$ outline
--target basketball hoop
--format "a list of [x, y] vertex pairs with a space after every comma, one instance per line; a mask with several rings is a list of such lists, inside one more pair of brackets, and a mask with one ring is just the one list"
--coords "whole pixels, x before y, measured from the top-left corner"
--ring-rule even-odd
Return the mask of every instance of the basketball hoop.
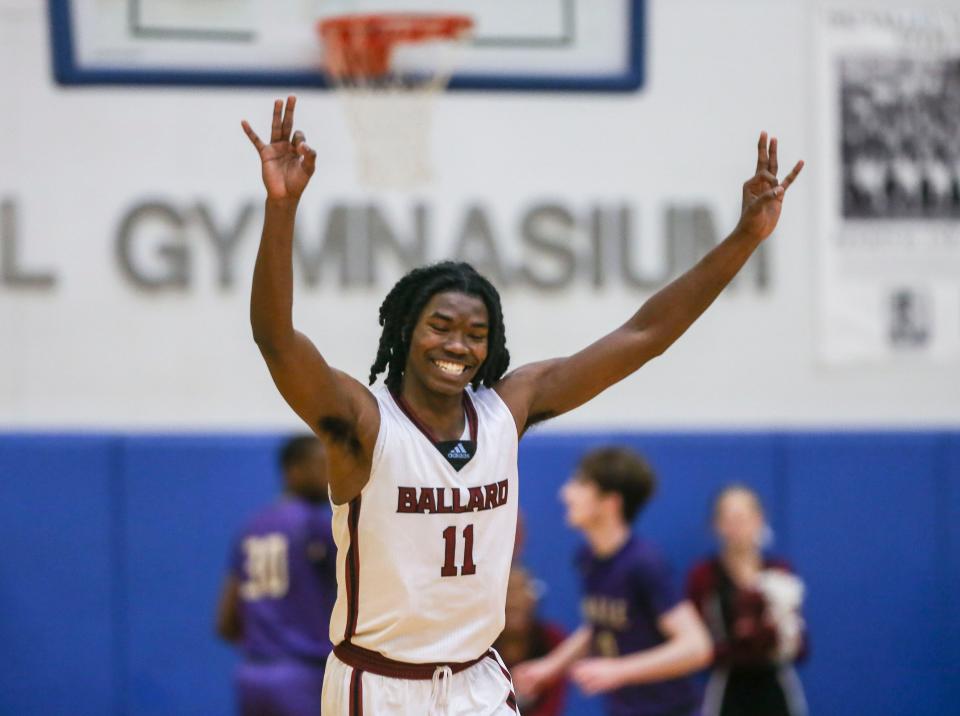
[[467, 39], [473, 26], [472, 18], [463, 15], [390, 13], [386, 14], [337, 16], [319, 22], [316, 28], [324, 46], [324, 70], [331, 84], [342, 99], [354, 137], [361, 181], [371, 187], [411, 188], [428, 180], [431, 174], [429, 138], [433, 98], [446, 87], [452, 72], [454, 50]]

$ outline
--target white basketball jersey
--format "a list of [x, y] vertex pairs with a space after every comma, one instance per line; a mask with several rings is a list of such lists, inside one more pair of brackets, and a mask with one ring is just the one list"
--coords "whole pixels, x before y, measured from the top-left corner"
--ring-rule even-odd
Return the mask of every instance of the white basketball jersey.
[[345, 640], [397, 661], [412, 663], [457, 663], [477, 658], [489, 648], [503, 628], [507, 584], [514, 545], [518, 504], [517, 428], [509, 409], [493, 389], [468, 390], [465, 408], [476, 448], [473, 458], [457, 471], [425, 432], [384, 387], [374, 391], [380, 409], [380, 428], [374, 451], [370, 479], [359, 496], [347, 504], [334, 507], [333, 529], [338, 551], [338, 595], [331, 619], [330, 639], [335, 645]]

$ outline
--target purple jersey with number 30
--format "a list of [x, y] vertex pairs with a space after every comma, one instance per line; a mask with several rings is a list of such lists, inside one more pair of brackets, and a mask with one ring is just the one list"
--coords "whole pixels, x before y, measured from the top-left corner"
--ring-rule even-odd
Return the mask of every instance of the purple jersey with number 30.
[[284, 497], [259, 513], [247, 524], [235, 546], [232, 558], [232, 570], [240, 585], [243, 652], [248, 660], [263, 662], [291, 660], [322, 664], [331, 649], [328, 633], [329, 618], [336, 595], [336, 550], [332, 535], [330, 506], [323, 504], [316, 504], [292, 497]]
[[[659, 618], [683, 600], [673, 583], [669, 567], [656, 548], [636, 535], [632, 535], [613, 556], [598, 558], [586, 546], [578, 553], [576, 561], [581, 576], [583, 589], [582, 620], [593, 628], [592, 655], [602, 657], [624, 656], [660, 645], [665, 641], [657, 625]], [[656, 683], [625, 687], [607, 695], [607, 712], [612, 716], [688, 716], [696, 712], [698, 704], [697, 688], [690, 678], [681, 678]]]

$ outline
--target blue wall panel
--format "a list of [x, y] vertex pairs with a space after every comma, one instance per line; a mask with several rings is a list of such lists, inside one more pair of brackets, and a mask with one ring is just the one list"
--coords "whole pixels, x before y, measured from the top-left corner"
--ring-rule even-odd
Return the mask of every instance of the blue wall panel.
[[960, 435], [944, 436], [943, 464], [940, 480], [940, 522], [943, 526], [940, 537], [944, 542], [942, 572], [938, 581], [945, 627], [937, 643], [950, 650], [939, 663], [940, 678], [945, 697], [945, 703], [955, 708], [960, 702]]
[[[692, 434], [688, 435], [650, 435], [621, 440], [623, 444], [634, 447], [647, 457], [658, 477], [658, 491], [646, 513], [638, 517], [637, 526], [663, 547], [678, 571], [679, 578], [685, 578], [685, 569], [715, 549], [710, 523], [710, 511], [714, 497], [723, 487], [735, 482], [746, 484], [756, 490], [769, 511], [772, 525], [784, 525], [779, 513], [779, 492], [776, 471], [778, 463], [777, 442], [770, 435]], [[777, 548], [785, 548], [783, 534], [778, 534]]]
[[786, 437], [786, 477], [790, 487], [789, 522], [794, 560], [809, 586], [807, 614], [813, 641], [811, 662], [807, 671], [808, 696], [813, 714], [922, 715], [950, 712], [937, 676], [938, 665], [947, 657], [940, 646], [939, 602], [937, 524], [937, 455], [941, 439], [935, 435], [885, 434], [860, 435], [839, 434]]
[[0, 574], [0, 713], [21, 716], [107, 716], [116, 713], [117, 681], [115, 677], [116, 638], [112, 616], [114, 597], [112, 534], [114, 528], [111, 483], [117, 476], [114, 443], [98, 437], [0, 436], [0, 542], [3, 546]]
[[229, 546], [243, 519], [277, 495], [279, 485], [274, 464], [275, 439], [259, 437], [237, 438], [164, 437], [127, 440], [122, 461], [125, 473], [125, 539], [123, 547], [126, 594], [126, 616], [129, 638], [126, 669], [129, 682], [126, 712], [132, 716], [201, 716], [230, 713], [233, 701], [231, 683], [234, 654], [214, 638], [215, 605], [225, 571]]

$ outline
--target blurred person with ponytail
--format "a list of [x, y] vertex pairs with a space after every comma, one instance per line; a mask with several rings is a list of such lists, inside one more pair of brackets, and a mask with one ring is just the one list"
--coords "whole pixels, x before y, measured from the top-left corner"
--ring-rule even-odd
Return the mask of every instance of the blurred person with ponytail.
[[807, 710], [802, 688], [792, 665], [806, 657], [806, 633], [801, 613], [804, 585], [784, 560], [765, 555], [763, 551], [771, 535], [758, 494], [747, 486], [734, 484], [723, 489], [713, 503], [713, 527], [719, 542], [719, 553], [697, 564], [688, 577], [688, 596], [700, 612], [711, 634], [715, 645], [713, 667], [703, 706], [703, 716], [805, 716]]

